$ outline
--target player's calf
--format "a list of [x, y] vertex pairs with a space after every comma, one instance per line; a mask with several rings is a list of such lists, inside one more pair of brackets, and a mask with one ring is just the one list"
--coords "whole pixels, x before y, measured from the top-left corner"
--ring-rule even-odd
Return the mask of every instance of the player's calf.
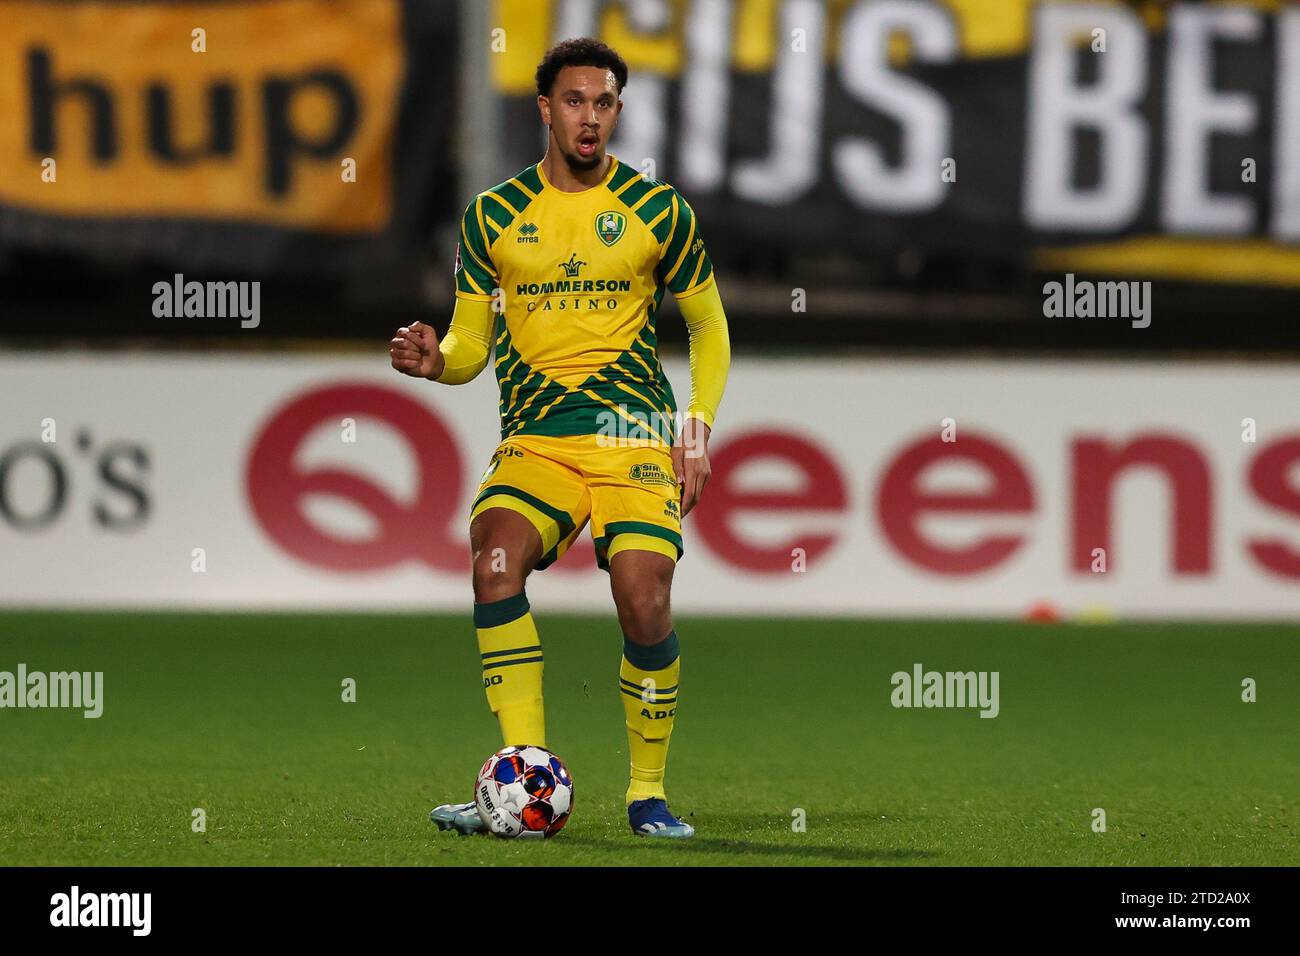
[[674, 568], [673, 561], [660, 554], [642, 551], [624, 551], [615, 555], [610, 561], [611, 590], [616, 605], [620, 626], [626, 639], [638, 645], [651, 646], [660, 643], [672, 628], [670, 606], [670, 591]]

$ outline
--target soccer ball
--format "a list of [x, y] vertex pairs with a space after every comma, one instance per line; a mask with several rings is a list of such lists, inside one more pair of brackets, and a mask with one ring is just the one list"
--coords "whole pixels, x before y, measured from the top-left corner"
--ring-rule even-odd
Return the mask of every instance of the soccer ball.
[[510, 747], [498, 751], [487, 760], [480, 771], [475, 785], [475, 802], [482, 818], [496, 836], [504, 838], [545, 838], [557, 834], [568, 820], [573, 804], [573, 784], [571, 776], [559, 758], [546, 749], [536, 746]]

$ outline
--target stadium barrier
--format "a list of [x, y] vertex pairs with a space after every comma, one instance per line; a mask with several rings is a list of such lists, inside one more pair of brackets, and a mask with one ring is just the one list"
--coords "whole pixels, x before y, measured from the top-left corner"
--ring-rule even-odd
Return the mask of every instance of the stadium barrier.
[[[754, 360], [735, 365], [711, 450], [713, 473], [702, 506], [689, 517], [674, 603], [680, 611], [1015, 616], [1044, 601], [1063, 613], [1153, 616], [1292, 617], [1300, 568], [1300, 420], [1276, 412], [1300, 407], [1300, 383], [1281, 365]], [[497, 440], [496, 395], [488, 377], [455, 389], [398, 377], [381, 358], [143, 356], [115, 358], [0, 357], [8, 397], [0, 421], [0, 544], [7, 560], [0, 587], [2, 605], [465, 609], [470, 598], [465, 524], [469, 503]], [[564, 560], [529, 583], [540, 606], [604, 610], [610, 599], [587, 535]], [[680, 360], [666, 368], [683, 393], [689, 378]]]

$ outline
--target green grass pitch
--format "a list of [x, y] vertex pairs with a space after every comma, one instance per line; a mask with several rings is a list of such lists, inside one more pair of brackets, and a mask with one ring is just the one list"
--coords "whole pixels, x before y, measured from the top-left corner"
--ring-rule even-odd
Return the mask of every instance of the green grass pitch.
[[[695, 841], [653, 843], [630, 834], [623, 809], [627, 748], [616, 678], [621, 642], [614, 618], [549, 615], [537, 609], [544, 648], [549, 741], [575, 774], [576, 810], [563, 834], [535, 844], [440, 833], [426, 821], [433, 804], [469, 798], [475, 771], [500, 742], [483, 696], [469, 616], [0, 613], [0, 670], [103, 670], [105, 709], [97, 721], [67, 710], [0, 710], [0, 862], [13, 865], [698, 865], [1294, 865], [1300, 821], [1300, 634], [1283, 625], [1196, 624], [1053, 625], [982, 622], [682, 619], [683, 689], [667, 779], [671, 806], [698, 828]], [[1001, 714], [982, 720], [974, 710], [894, 709], [889, 675], [917, 663], [934, 670], [998, 670]], [[1244, 677], [1257, 680], [1258, 702], [1240, 700]], [[343, 703], [341, 683], [356, 679], [357, 702]], [[206, 811], [206, 833], [192, 832], [192, 809]], [[1093, 832], [1093, 808], [1105, 809], [1107, 832]], [[804, 833], [792, 829], [796, 808], [807, 814]]]

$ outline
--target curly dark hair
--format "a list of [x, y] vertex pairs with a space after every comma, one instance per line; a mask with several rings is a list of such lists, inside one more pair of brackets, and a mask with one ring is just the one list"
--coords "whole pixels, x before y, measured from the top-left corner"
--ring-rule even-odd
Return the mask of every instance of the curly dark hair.
[[627, 83], [628, 75], [628, 66], [615, 50], [603, 42], [594, 38], [584, 37], [568, 39], [557, 44], [548, 51], [537, 68], [535, 76], [538, 95], [548, 96], [561, 69], [567, 66], [587, 66], [605, 68], [614, 74], [619, 95]]

